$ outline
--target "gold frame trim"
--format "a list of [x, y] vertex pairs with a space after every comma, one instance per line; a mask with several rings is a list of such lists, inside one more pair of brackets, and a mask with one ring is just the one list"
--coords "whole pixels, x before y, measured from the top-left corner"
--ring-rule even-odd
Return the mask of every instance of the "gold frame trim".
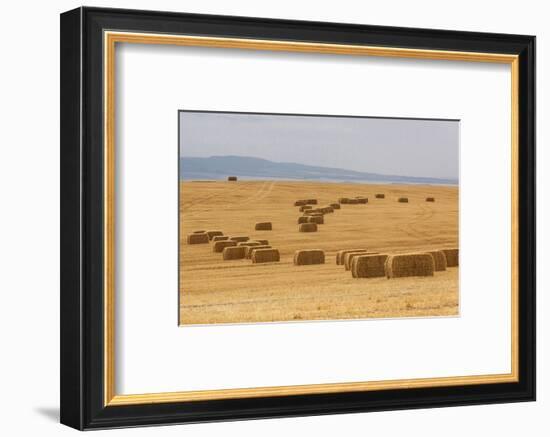
[[[353, 45], [276, 41], [268, 40], [119, 32], [105, 31], [104, 36], [104, 105], [105, 207], [104, 221], [105, 243], [104, 314], [104, 406], [129, 405], [261, 397], [266, 396], [280, 396], [416, 388], [502, 383], [519, 382], [519, 319], [518, 259], [519, 209], [518, 199], [519, 103], [519, 56], [511, 54], [504, 54], [397, 48]], [[115, 43], [152, 44], [276, 51], [364, 56], [371, 56], [509, 64], [511, 71], [511, 146], [512, 152], [511, 185], [511, 249], [512, 253], [511, 298], [511, 372], [507, 374], [495, 374], [449, 377], [407, 379], [361, 382], [301, 385], [175, 392], [117, 395], [115, 391], [115, 293], [115, 86]]]

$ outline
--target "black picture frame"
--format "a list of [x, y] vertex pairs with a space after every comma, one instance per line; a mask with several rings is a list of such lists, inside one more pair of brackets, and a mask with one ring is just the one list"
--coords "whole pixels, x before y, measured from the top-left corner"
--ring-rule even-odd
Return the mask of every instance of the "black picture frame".
[[[61, 143], [60, 154], [61, 176], [61, 321], [61, 423], [80, 430], [106, 428], [343, 413], [527, 401], [535, 400], [535, 252], [535, 36], [529, 36], [282, 20], [83, 7], [61, 14], [61, 68], [60, 123]], [[105, 30], [182, 34], [259, 39], [455, 51], [512, 54], [519, 56], [519, 154], [518, 159], [519, 191], [519, 320], [519, 377], [518, 382], [338, 393], [114, 406], [104, 406], [104, 297], [102, 292], [104, 272], [104, 159], [102, 146], [104, 139], [103, 114], [103, 34]]]

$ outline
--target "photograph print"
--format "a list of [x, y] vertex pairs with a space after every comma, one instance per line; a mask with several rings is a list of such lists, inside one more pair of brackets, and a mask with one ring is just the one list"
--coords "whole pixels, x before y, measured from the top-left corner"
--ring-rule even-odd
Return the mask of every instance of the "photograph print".
[[295, 114], [245, 113], [181, 110], [179, 114], [179, 325], [231, 324], [416, 317], [459, 316], [459, 120]]

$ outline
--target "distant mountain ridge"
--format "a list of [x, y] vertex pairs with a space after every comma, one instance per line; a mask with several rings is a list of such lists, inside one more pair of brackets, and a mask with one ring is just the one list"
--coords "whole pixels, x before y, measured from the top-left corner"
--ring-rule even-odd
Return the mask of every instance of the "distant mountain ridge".
[[425, 177], [386, 175], [328, 167], [312, 166], [303, 164], [283, 162], [276, 162], [260, 158], [237, 156], [212, 156], [207, 158], [199, 157], [188, 157], [180, 158], [180, 179], [188, 180], [201, 179], [226, 179], [229, 175], [247, 178], [270, 179], [288, 179], [292, 180], [358, 182], [417, 184], [446, 184], [451, 185], [458, 184], [458, 180], [452, 179]]

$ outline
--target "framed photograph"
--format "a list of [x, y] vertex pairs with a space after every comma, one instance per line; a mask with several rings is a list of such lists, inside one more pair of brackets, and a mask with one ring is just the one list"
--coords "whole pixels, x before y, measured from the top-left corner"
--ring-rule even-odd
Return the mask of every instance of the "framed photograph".
[[535, 37], [527, 36], [81, 7], [61, 15], [61, 423], [83, 429], [359, 412], [535, 400]]

